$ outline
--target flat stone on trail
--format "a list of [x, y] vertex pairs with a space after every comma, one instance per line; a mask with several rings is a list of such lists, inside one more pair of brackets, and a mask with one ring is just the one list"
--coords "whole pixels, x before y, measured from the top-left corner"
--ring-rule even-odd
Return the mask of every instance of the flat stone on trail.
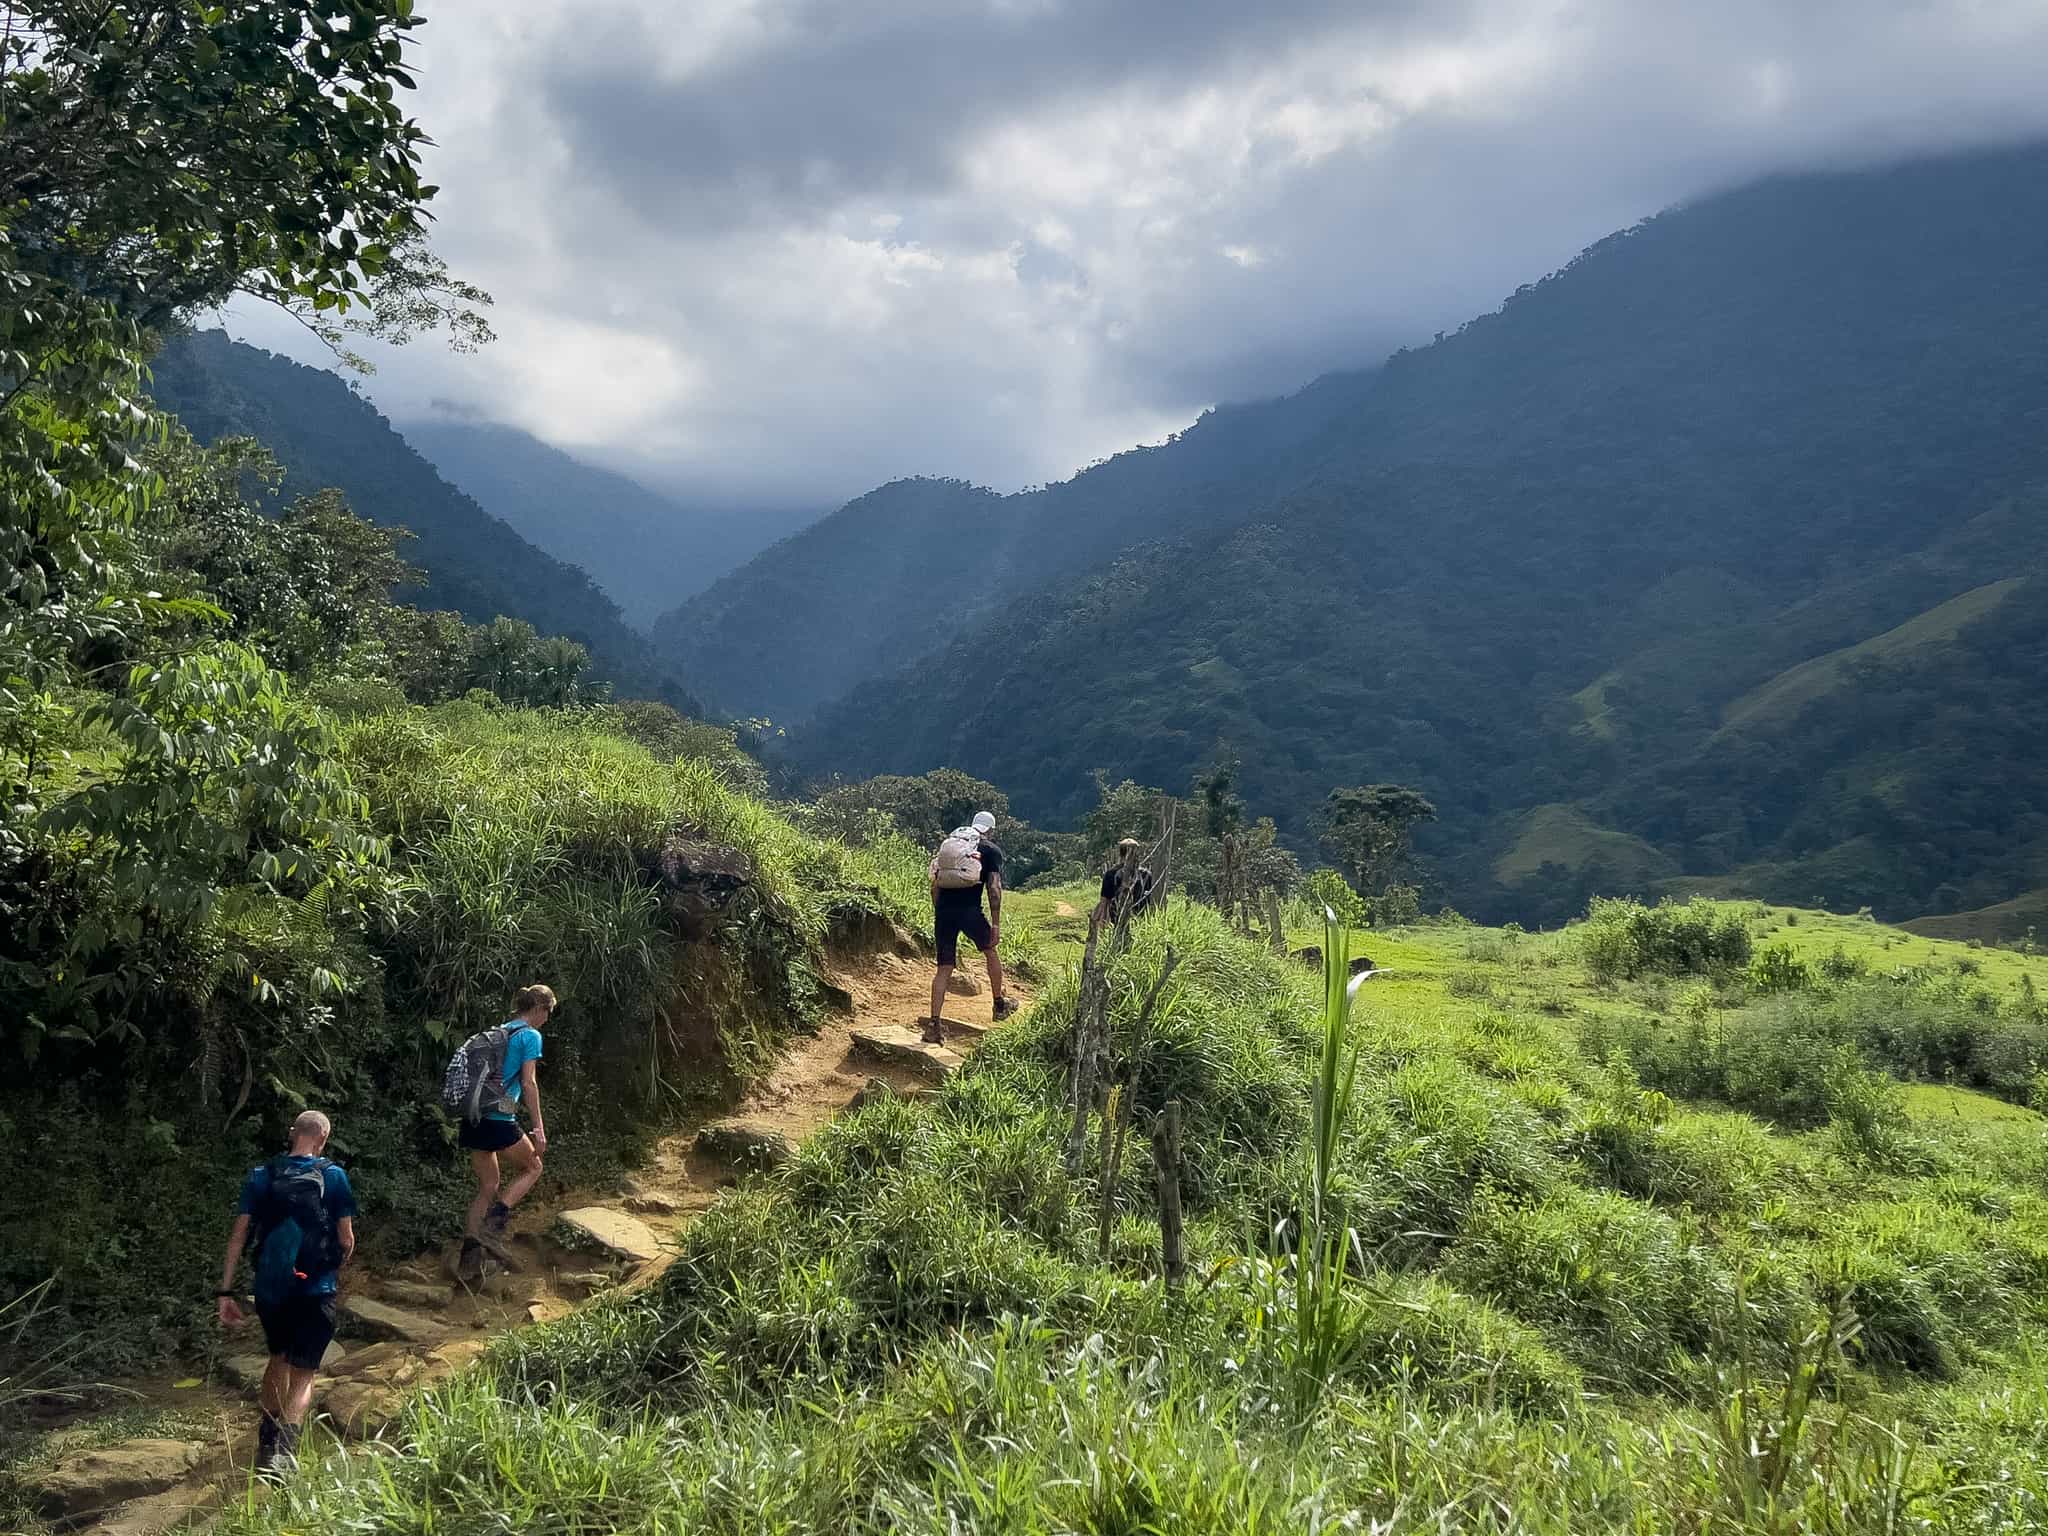
[[439, 1285], [403, 1280], [384, 1280], [379, 1287], [383, 1298], [397, 1305], [410, 1308], [433, 1310], [445, 1307], [452, 1299], [451, 1289], [445, 1284]]
[[634, 1263], [646, 1263], [658, 1258], [663, 1250], [661, 1240], [646, 1224], [628, 1213], [607, 1207], [586, 1207], [562, 1213], [557, 1219], [558, 1227], [566, 1230], [567, 1240], [563, 1245], [574, 1248], [594, 1247]]
[[557, 1278], [557, 1285], [563, 1289], [578, 1292], [586, 1296], [613, 1288], [617, 1283], [617, 1277], [604, 1271], [584, 1271], [560, 1274]]
[[356, 1295], [343, 1297], [339, 1305], [339, 1314], [360, 1332], [378, 1340], [400, 1340], [415, 1344], [433, 1343], [445, 1335], [447, 1330], [439, 1321], [408, 1310]]
[[946, 991], [950, 994], [969, 997], [982, 995], [983, 986], [975, 977], [956, 970], [949, 978]]
[[139, 1439], [91, 1450], [78, 1451], [64, 1457], [34, 1481], [41, 1513], [53, 1521], [76, 1522], [110, 1510], [129, 1501], [162, 1492], [190, 1473], [200, 1460], [201, 1446], [191, 1442], [163, 1439]]
[[788, 1162], [795, 1152], [795, 1146], [782, 1131], [774, 1127], [735, 1119], [712, 1123], [701, 1128], [696, 1138], [696, 1147], [700, 1152], [732, 1162], [759, 1168], [773, 1168]]
[[941, 1081], [964, 1064], [964, 1057], [944, 1046], [923, 1043], [918, 1030], [885, 1025], [858, 1029], [851, 1032], [854, 1052], [879, 1062], [910, 1067], [928, 1078]]
[[346, 1358], [327, 1368], [340, 1376], [355, 1376], [382, 1370], [395, 1361], [416, 1358], [416, 1351], [410, 1346], [398, 1340], [373, 1344], [350, 1351]]
[[670, 1216], [678, 1214], [681, 1209], [680, 1202], [670, 1195], [658, 1191], [644, 1190], [628, 1193], [624, 1198], [623, 1202], [627, 1210], [641, 1215]]

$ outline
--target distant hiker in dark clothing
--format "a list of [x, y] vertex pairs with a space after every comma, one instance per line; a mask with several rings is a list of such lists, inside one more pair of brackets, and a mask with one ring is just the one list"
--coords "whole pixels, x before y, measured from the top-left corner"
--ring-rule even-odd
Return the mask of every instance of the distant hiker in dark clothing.
[[[1136, 838], [1125, 838], [1118, 844], [1117, 859], [1104, 871], [1100, 886], [1100, 897], [1094, 916], [1098, 922], [1107, 922], [1112, 918], [1118, 894], [1121, 888], [1123, 866], [1128, 856], [1141, 846]], [[1135, 919], [1152, 905], [1156, 890], [1156, 877], [1149, 867], [1140, 865], [1134, 874], [1130, 914]]]
[[[993, 1000], [993, 1018], [999, 1022], [1015, 1012], [1017, 1004], [1005, 995], [1003, 973], [998, 951], [1002, 894], [1002, 849], [987, 836], [994, 828], [994, 817], [985, 811], [975, 814], [970, 824], [947, 835], [930, 865], [930, 879], [934, 907], [937, 966], [933, 984], [931, 1012], [924, 1025], [923, 1038], [927, 1043], [943, 1043], [943, 1010], [947, 986], [957, 962], [957, 940], [964, 932], [984, 955]], [[983, 917], [982, 894], [988, 892], [988, 916]]]
[[[485, 1245], [504, 1237], [513, 1209], [530, 1193], [542, 1175], [547, 1139], [536, 1068], [544, 1050], [542, 1028], [557, 1007], [557, 996], [544, 984], [525, 987], [513, 1001], [513, 1016], [504, 1024], [470, 1038], [450, 1062], [449, 1083], [456, 1077], [458, 1061], [479, 1079], [467, 1096], [468, 1109], [457, 1140], [470, 1152], [477, 1190], [469, 1208], [457, 1274], [467, 1282], [481, 1278]], [[519, 1128], [517, 1113], [523, 1102], [531, 1123], [530, 1135]], [[501, 1159], [513, 1163], [512, 1182], [503, 1183]], [[444, 1081], [444, 1101], [450, 1085]]]
[[326, 1115], [308, 1109], [292, 1123], [288, 1153], [250, 1170], [243, 1185], [238, 1214], [231, 1230], [217, 1294], [219, 1322], [233, 1329], [246, 1323], [233, 1278], [254, 1233], [253, 1276], [254, 1301], [269, 1359], [261, 1384], [258, 1471], [283, 1472], [295, 1467], [298, 1443], [323, 1357], [334, 1334], [339, 1270], [354, 1251], [356, 1203], [347, 1174], [321, 1155], [331, 1132]]

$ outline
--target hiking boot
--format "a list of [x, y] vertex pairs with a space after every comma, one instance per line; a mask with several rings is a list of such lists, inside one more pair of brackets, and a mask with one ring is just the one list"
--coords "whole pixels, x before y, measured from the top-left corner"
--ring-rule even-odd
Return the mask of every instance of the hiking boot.
[[922, 1022], [921, 1043], [936, 1045], [944, 1045], [943, 1021], [936, 1018], [928, 1018]]
[[505, 1235], [511, 1215], [510, 1209], [501, 1201], [494, 1201], [485, 1218], [483, 1225], [484, 1235], [488, 1238], [501, 1238]]
[[1002, 1022], [1018, 1012], [1020, 1005], [1014, 998], [1005, 995], [994, 1000], [992, 1011], [993, 1019], [997, 1022]]
[[456, 1269], [457, 1278], [465, 1284], [474, 1285], [482, 1279], [484, 1270], [485, 1250], [481, 1240], [465, 1236]]

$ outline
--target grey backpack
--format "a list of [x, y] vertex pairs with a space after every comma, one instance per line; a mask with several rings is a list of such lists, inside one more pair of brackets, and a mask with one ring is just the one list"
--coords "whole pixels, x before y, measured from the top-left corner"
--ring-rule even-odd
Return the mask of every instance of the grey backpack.
[[442, 1101], [447, 1110], [457, 1111], [472, 1125], [491, 1113], [510, 1114], [516, 1107], [505, 1093], [503, 1075], [508, 1043], [515, 1030], [531, 1027], [523, 1023], [490, 1027], [471, 1036], [452, 1054], [444, 1074]]

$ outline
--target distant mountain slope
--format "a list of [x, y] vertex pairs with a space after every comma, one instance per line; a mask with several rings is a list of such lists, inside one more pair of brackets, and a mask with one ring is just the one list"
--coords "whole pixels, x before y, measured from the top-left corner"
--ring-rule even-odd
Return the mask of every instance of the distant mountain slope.
[[[1561, 916], [1599, 876], [1609, 834], [1645, 842], [1684, 876], [1734, 879], [1775, 896], [1921, 912], [1944, 883], [1979, 905], [2048, 878], [2048, 829], [2028, 808], [2048, 800], [2039, 645], [2048, 479], [2048, 150], [2036, 145], [1860, 173], [1783, 178], [1678, 209], [1615, 236], [1441, 343], [1246, 413], [1220, 412], [1180, 439], [1025, 498], [926, 484], [911, 518], [892, 486], [762, 555], [664, 623], [660, 635], [738, 707], [771, 697], [796, 714], [860, 668], [885, 669], [822, 710], [796, 750], [819, 771], [914, 771], [947, 762], [1001, 782], [1025, 815], [1071, 817], [1091, 799], [1094, 768], [1177, 786], [1221, 742], [1242, 755], [1248, 791], [1299, 841], [1329, 785], [1389, 777], [1420, 784], [1445, 811], [1427, 846], [1458, 902], [1501, 915]], [[1577, 807], [1583, 864], [1510, 857], [1543, 806]], [[986, 550], [959, 582], [944, 556]]]
[[439, 476], [375, 409], [337, 376], [233, 341], [217, 330], [172, 339], [153, 363], [152, 396], [203, 442], [231, 435], [250, 435], [264, 442], [287, 469], [287, 496], [332, 486], [342, 490], [357, 513], [379, 524], [405, 526], [417, 536], [405, 555], [428, 572], [427, 587], [416, 599], [423, 606], [453, 608], [478, 623], [500, 614], [526, 619], [544, 633], [565, 634], [588, 647], [596, 670], [625, 692], [689, 703], [673, 667], [661, 662], [584, 572], [546, 555]]
[[878, 674], [937, 647], [1014, 598], [1078, 576], [1136, 542], [1236, 521], [1289, 473], [1288, 459], [1356, 399], [1366, 375], [1332, 375], [1287, 400], [1213, 411], [1168, 445], [1131, 450], [1066, 482], [1032, 493], [1004, 496], [957, 481], [912, 478], [885, 485], [774, 546], [657, 623], [655, 643], [721, 706], [795, 720]]
[[449, 481], [530, 541], [556, 558], [582, 566], [635, 626], [645, 627], [772, 543], [817, 517], [816, 510], [706, 508], [664, 496], [625, 476], [583, 462], [514, 427], [443, 420], [421, 420], [405, 424], [404, 437]]

